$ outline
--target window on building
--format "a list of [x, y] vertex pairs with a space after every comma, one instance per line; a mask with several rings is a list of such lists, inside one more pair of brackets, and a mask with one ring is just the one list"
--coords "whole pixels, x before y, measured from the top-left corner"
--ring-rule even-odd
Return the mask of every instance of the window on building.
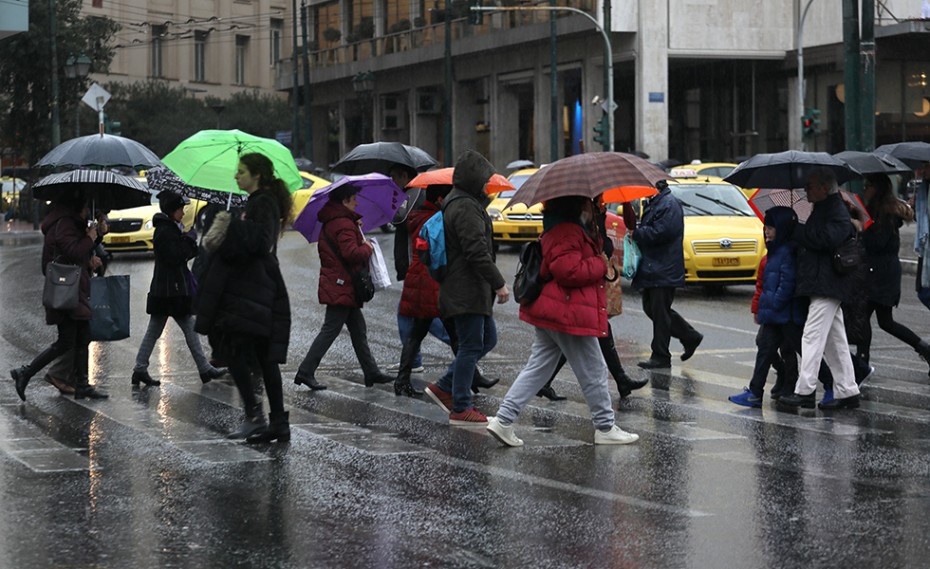
[[164, 76], [163, 69], [163, 38], [167, 31], [166, 26], [162, 25], [156, 25], [151, 28], [152, 39], [151, 42], [151, 68], [150, 75], [154, 78], [160, 78]]
[[208, 32], [204, 31], [195, 31], [194, 38], [194, 76], [193, 80], [199, 82], [206, 82], [206, 47]]
[[237, 35], [235, 42], [235, 83], [239, 85], [245, 85], [247, 81], [247, 68], [248, 54], [249, 36]]
[[271, 34], [270, 35], [270, 64], [275, 65], [281, 58], [281, 41], [283, 29], [283, 19], [272, 18], [270, 21]]

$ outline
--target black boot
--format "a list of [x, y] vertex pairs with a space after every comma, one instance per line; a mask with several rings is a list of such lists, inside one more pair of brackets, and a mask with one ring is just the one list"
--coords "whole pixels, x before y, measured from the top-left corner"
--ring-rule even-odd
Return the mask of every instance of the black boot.
[[131, 386], [137, 386], [142, 383], [148, 386], [160, 386], [160, 381], [156, 380], [151, 377], [147, 371], [134, 371], [131, 378]]
[[246, 417], [237, 430], [226, 436], [230, 439], [246, 439], [268, 427], [259, 404], [251, 408], [246, 409]]
[[270, 443], [275, 441], [286, 442], [290, 441], [289, 412], [283, 412], [279, 413], [270, 413], [270, 423], [256, 432], [246, 438], [246, 443], [253, 444]]
[[109, 395], [93, 386], [86, 384], [75, 387], [75, 393], [74, 395], [75, 399], [83, 399], [85, 398], [98, 400], [103, 399], [108, 399]]
[[384, 373], [379, 370], [375, 375], [365, 376], [364, 383], [366, 387], [371, 387], [376, 384], [381, 384], [390, 383], [394, 382], [394, 378]]
[[639, 380], [635, 380], [629, 377], [625, 371], [621, 368], [614, 378], [617, 385], [618, 391], [621, 398], [625, 398], [629, 396], [632, 391], [640, 389], [648, 384], [648, 379]]
[[11, 376], [15, 383], [15, 389], [19, 397], [22, 401], [26, 401], [25, 394], [25, 389], [34, 373], [30, 365], [25, 365], [10, 371]]
[[557, 394], [551, 386], [552, 380], [550, 380], [536, 394], [539, 397], [544, 397], [552, 401], [560, 401], [568, 399], [564, 396], [561, 396]]
[[472, 393], [479, 393], [479, 388], [484, 389], [489, 389], [497, 384], [501, 380], [498, 378], [493, 378], [493, 379], [485, 377], [476, 367], [471, 387]]
[[425, 392], [415, 389], [413, 386], [410, 379], [410, 372], [407, 373], [399, 373], [394, 382], [394, 391], [396, 396], [400, 396], [402, 395], [413, 398], [420, 398]]

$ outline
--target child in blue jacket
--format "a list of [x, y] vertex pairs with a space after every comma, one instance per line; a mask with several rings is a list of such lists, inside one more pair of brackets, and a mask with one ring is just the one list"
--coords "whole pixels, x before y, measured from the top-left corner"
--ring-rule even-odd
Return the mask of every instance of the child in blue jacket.
[[779, 387], [783, 393], [792, 393], [798, 376], [797, 350], [804, 321], [803, 307], [795, 297], [796, 271], [795, 250], [790, 238], [797, 216], [791, 208], [778, 206], [766, 211], [764, 221], [764, 236], [768, 250], [764, 272], [761, 278], [762, 286], [756, 319], [761, 328], [756, 338], [757, 354], [753, 373], [749, 387], [741, 393], [727, 398], [734, 404], [751, 407], [761, 407], [766, 379], [770, 367], [780, 351], [783, 363], [783, 384]]

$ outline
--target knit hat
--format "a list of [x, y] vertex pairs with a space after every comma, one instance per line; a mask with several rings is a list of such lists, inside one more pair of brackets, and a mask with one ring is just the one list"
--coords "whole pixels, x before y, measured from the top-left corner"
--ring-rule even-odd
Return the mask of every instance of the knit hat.
[[173, 192], [165, 190], [156, 195], [156, 197], [159, 201], [160, 210], [167, 215], [171, 214], [175, 211], [184, 207], [190, 201], [182, 196]]

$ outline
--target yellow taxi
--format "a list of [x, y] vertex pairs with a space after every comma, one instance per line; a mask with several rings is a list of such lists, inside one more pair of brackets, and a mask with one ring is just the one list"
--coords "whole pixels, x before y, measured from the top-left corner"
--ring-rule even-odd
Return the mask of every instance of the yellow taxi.
[[[150, 205], [120, 210], [109, 211], [108, 218], [109, 231], [103, 238], [104, 247], [110, 252], [133, 251], [153, 251], [154, 228], [152, 220], [155, 214], [160, 211], [157, 198], [153, 193]], [[189, 204], [185, 206], [182, 221], [185, 231], [189, 230], [193, 225], [196, 216], [199, 210], [207, 203], [199, 200], [190, 200]], [[136, 180], [146, 186], [145, 177], [140, 177]]]
[[[723, 178], [731, 173], [738, 164], [730, 163], [718, 163], [701, 163], [691, 164], [674, 167], [669, 170], [670, 175], [677, 179], [691, 181], [716, 182], [723, 182]], [[747, 198], [751, 198], [757, 188], [746, 188], [738, 187]]]
[[308, 201], [315, 191], [333, 183], [321, 177], [302, 171], [298, 172], [303, 179], [304, 184], [302, 189], [295, 191], [292, 195], [293, 204], [292, 209], [292, 220], [296, 219], [305, 206]]
[[672, 193], [682, 205], [684, 216], [684, 230], [683, 249], [687, 284], [720, 285], [754, 284], [760, 262], [765, 252], [762, 222], [750, 207], [747, 198], [737, 186], [725, 182], [677, 181], [669, 184]]
[[495, 245], [502, 243], [515, 243], [535, 240], [540, 236], [543, 230], [543, 215], [542, 204], [538, 204], [528, 207], [522, 204], [517, 204], [509, 208], [505, 207], [508, 202], [527, 179], [540, 169], [537, 168], [526, 168], [514, 172], [507, 178], [513, 185], [515, 189], [502, 192], [495, 195], [487, 210], [492, 222]]

